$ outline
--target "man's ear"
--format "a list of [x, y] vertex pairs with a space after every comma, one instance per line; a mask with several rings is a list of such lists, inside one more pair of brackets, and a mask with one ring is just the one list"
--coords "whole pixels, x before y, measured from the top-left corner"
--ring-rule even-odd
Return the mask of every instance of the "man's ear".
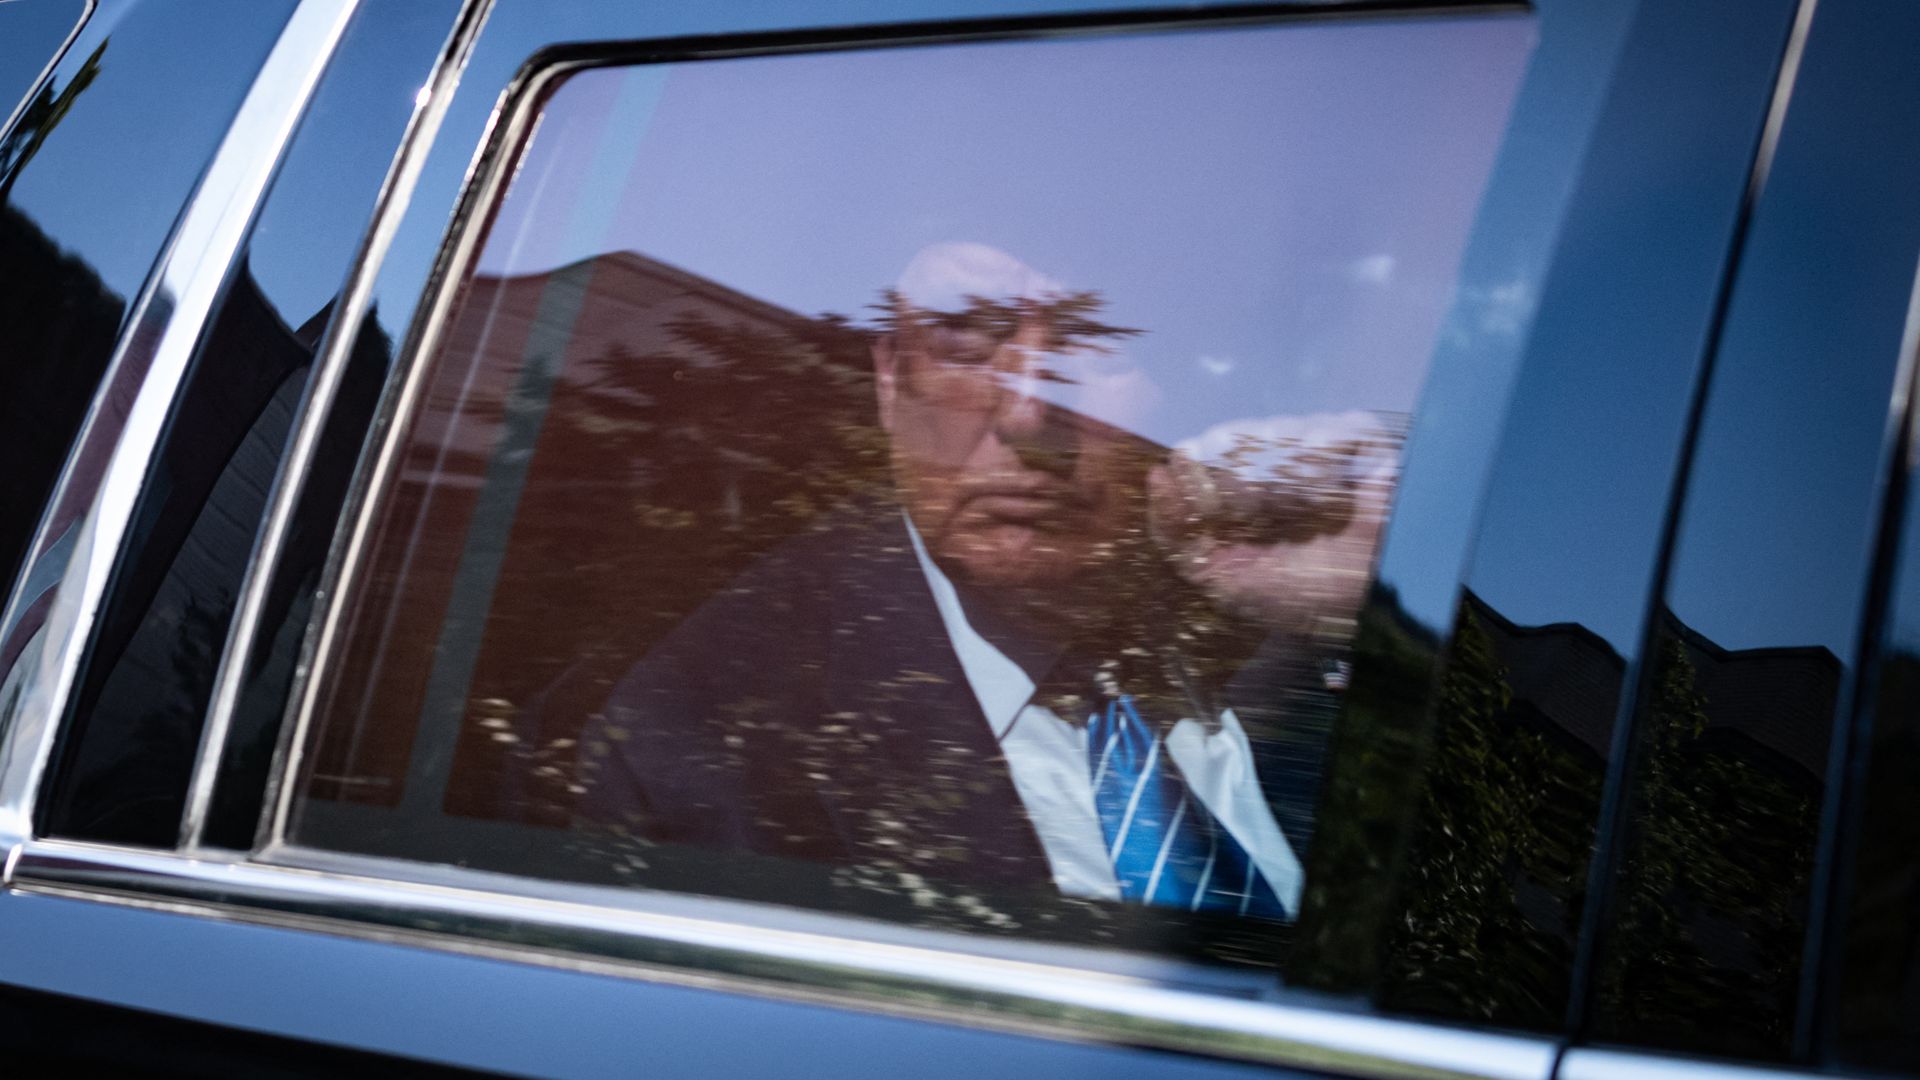
[[884, 431], [892, 432], [894, 427], [894, 407], [898, 389], [898, 358], [892, 335], [883, 334], [873, 337], [871, 348], [874, 369], [879, 421]]

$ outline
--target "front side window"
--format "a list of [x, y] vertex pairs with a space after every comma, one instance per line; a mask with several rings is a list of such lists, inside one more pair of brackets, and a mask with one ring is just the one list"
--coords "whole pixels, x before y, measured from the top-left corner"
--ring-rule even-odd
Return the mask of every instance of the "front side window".
[[986, 932], [1126, 943], [1271, 966], [1299, 910], [1329, 735], [1353, 672], [1347, 659], [1418, 395], [1530, 41], [1526, 18], [1473, 15], [582, 67], [540, 90], [479, 244], [403, 401], [323, 652], [284, 828], [293, 843], [585, 881], [744, 897]]

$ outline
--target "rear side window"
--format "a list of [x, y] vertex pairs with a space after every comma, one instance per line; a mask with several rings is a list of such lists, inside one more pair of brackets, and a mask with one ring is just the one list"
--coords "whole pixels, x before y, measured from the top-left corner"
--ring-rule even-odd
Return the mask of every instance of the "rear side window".
[[[50, 63], [56, 58], [92, 8], [91, 0], [13, 0], [0, 6], [0, 117], [11, 113], [23, 104]], [[35, 107], [48, 110], [57, 104], [57, 95], [50, 89], [44, 96], [31, 104]], [[0, 152], [0, 173], [8, 170], [15, 151], [10, 144], [5, 152]]]
[[990, 932], [1122, 941], [1271, 965], [1299, 908], [1328, 735], [1352, 675], [1348, 657], [1425, 369], [1527, 52], [1528, 19], [1493, 16], [766, 56], [678, 64], [589, 66], [551, 79], [531, 102], [494, 206], [403, 399], [320, 664], [284, 823], [293, 842], [569, 879], [741, 896]]

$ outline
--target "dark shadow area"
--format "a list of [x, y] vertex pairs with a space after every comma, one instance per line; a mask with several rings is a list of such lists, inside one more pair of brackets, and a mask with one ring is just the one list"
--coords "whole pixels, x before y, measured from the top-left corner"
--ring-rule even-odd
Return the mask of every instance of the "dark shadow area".
[[352, 1076], [378, 1080], [420, 1077], [478, 1077], [496, 1075], [271, 1035], [13, 987], [0, 987], [0, 1046], [4, 1046], [10, 1068], [25, 1070], [21, 1075], [71, 1075], [98, 1067], [104, 1075], [163, 1078], [246, 1076], [271, 1080]]
[[196, 357], [134, 520], [128, 557], [116, 571], [116, 580], [76, 697], [75, 720], [64, 736], [42, 822], [52, 835], [155, 846], [173, 844], [217, 666], [263, 510], [311, 364], [315, 322], [300, 334], [283, 324], [244, 273], [230, 287], [202, 352]]
[[8, 343], [0, 367], [0, 443], [9, 465], [0, 471], [0, 581], [11, 583], [23, 564], [30, 539], [110, 357], [124, 309], [124, 299], [109, 292], [89, 266], [61, 248], [16, 209], [0, 205], [0, 282], [0, 338]]

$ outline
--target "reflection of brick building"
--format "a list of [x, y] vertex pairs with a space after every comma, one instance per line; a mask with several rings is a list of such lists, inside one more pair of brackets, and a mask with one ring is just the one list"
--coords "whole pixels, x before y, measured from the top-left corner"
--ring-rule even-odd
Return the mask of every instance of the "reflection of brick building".
[[[808, 318], [635, 253], [621, 251], [532, 275], [477, 277], [464, 288], [424, 382], [373, 540], [368, 592], [357, 600], [340, 679], [318, 771], [337, 780], [336, 796], [392, 803], [409, 769], [432, 757], [439, 777], [405, 786], [435, 788], [444, 782], [450, 748], [416, 748], [415, 732], [460, 733], [459, 756], [502, 754], [486, 724], [516, 713], [534, 695], [579, 691], [582, 704], [604, 699], [606, 674], [592, 664], [630, 662], [634, 643], [656, 635], [810, 511], [799, 503], [867, 468], [850, 442], [872, 427], [865, 338], [836, 320]], [[489, 766], [460, 765], [461, 787], [482, 793], [495, 786]]]
[[[1711, 1028], [1717, 1046], [1776, 1053], [1791, 1031], [1830, 735], [1843, 666], [1825, 647], [1813, 646], [1726, 650], [1663, 612], [1645, 660], [1648, 673], [1635, 706], [1632, 749], [1627, 762], [1612, 761], [1611, 746], [1626, 665], [1604, 640], [1577, 624], [1518, 627], [1469, 593], [1449, 656], [1450, 705], [1443, 704], [1422, 824], [1434, 887], [1416, 893], [1410, 911], [1424, 919], [1407, 948], [1444, 960], [1408, 975], [1411, 1000], [1488, 1000], [1490, 1011], [1549, 1017], [1565, 1004], [1559, 973], [1566, 970], [1586, 896], [1603, 780], [1609, 766], [1629, 765], [1624, 811], [1629, 823], [1613, 863], [1606, 926], [1596, 967], [1595, 1030], [1600, 1037], [1682, 1043]], [[1512, 933], [1511, 955], [1489, 962], [1479, 941], [1448, 936], [1463, 906]], [[1524, 969], [1533, 963], [1553, 995], [1538, 995], [1482, 973]]]
[[1800, 786], [1822, 786], [1836, 702], [1843, 670], [1841, 662], [1824, 646], [1777, 647], [1727, 651], [1668, 615], [1665, 630], [1682, 643], [1694, 668], [1694, 686], [1703, 699], [1710, 733], [1718, 731], [1749, 740], [1769, 756], [1778, 755], [1774, 769]]
[[1577, 623], [1557, 623], [1533, 627], [1514, 624], [1468, 591], [1462, 604], [1477, 617], [1489, 636], [1512, 693], [1512, 710], [1519, 719], [1544, 729], [1558, 739], [1567, 739], [1603, 760], [1608, 751], [1617, 713], [1625, 662], [1603, 638]]
[[[1777, 758], [1782, 773], [1804, 772], [1795, 783], [1817, 783], [1824, 772], [1832, 715], [1842, 673], [1841, 662], [1822, 646], [1782, 647], [1729, 651], [1667, 614], [1663, 630], [1681, 643], [1694, 669], [1693, 686], [1702, 698], [1710, 731], [1747, 740]], [[1513, 696], [1513, 710], [1518, 717], [1546, 726], [1602, 757], [1608, 753], [1618, 712], [1625, 662], [1603, 638], [1577, 623], [1517, 626], [1470, 592], [1462, 600], [1490, 635]]]
[[[752, 330], [781, 333], [811, 322], [803, 316], [645, 256], [623, 250], [542, 272], [511, 276], [477, 275], [464, 289], [440, 350], [445, 357], [477, 358], [472, 385], [456, 379], [437, 379], [416, 423], [424, 438], [436, 439], [449, 427], [462, 400], [503, 400], [532, 350], [559, 348], [564, 371], [573, 361], [604, 356], [616, 350], [635, 357], [669, 353], [678, 345], [671, 328], [690, 319], [703, 319]], [[496, 415], [469, 411], [451, 432], [450, 447], [457, 457], [470, 460], [490, 454], [499, 435]], [[472, 470], [456, 470], [435, 479], [413, 467], [406, 476], [410, 482], [475, 483], [480, 477]]]

